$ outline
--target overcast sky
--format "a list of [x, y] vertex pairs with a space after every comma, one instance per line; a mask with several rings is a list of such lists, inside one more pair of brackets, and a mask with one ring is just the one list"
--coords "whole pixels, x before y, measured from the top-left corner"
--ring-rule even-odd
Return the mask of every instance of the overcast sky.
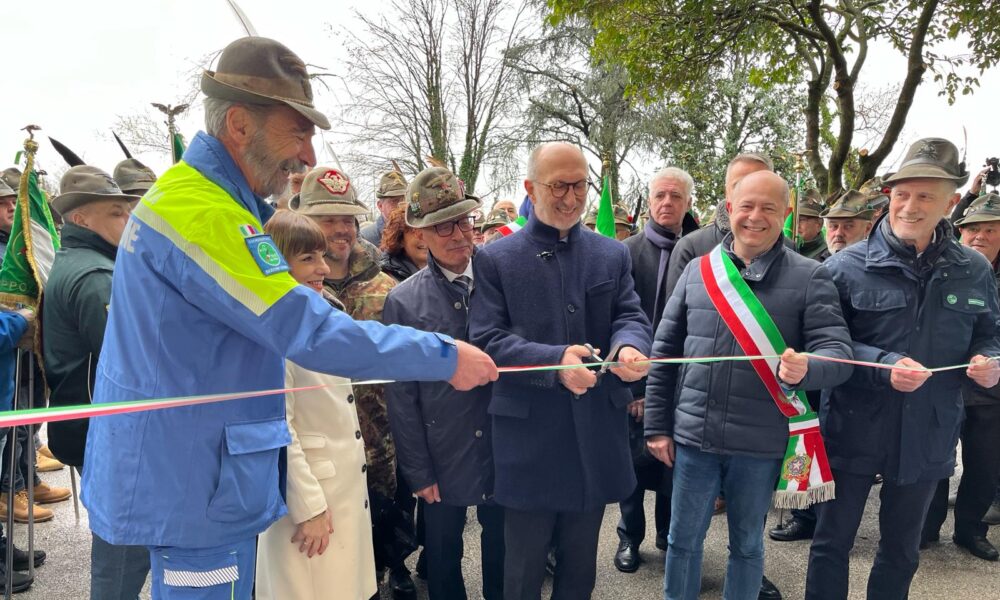
[[[25, 136], [18, 130], [30, 122], [79, 153], [86, 161], [110, 171], [123, 156], [109, 133], [118, 115], [140, 112], [152, 102], [172, 103], [186, 90], [183, 75], [191, 70], [197, 60], [244, 34], [225, 0], [96, 0], [92, 2], [37, 0], [33, 2], [5, 2], [0, 53], [5, 58], [3, 101], [0, 117], [0, 168], [10, 165]], [[338, 74], [347, 75], [345, 32], [358, 31], [355, 9], [375, 14], [383, 3], [351, 0], [239, 0], [259, 34], [283, 41], [306, 61]], [[973, 96], [961, 97], [950, 107], [929, 79], [920, 87], [900, 143], [883, 170], [898, 162], [907, 144], [921, 137], [940, 136], [963, 146], [963, 124], [968, 132], [968, 162], [970, 171], [976, 173], [986, 156], [1000, 156], [1000, 112], [996, 108], [1000, 85], [1000, 74], [995, 70], [980, 77], [982, 86]], [[888, 48], [874, 48], [861, 83], [874, 88], [896, 83], [902, 78], [904, 59]], [[332, 92], [314, 86], [318, 105], [331, 113], [340, 110], [347, 83], [335, 83]], [[40, 165], [54, 171], [65, 165], [43, 138]], [[146, 154], [138, 157], [161, 173], [169, 164], [166, 155]], [[200, 126], [195, 114], [180, 121], [181, 130], [189, 140]], [[345, 141], [335, 130], [325, 135], [335, 149]], [[641, 166], [643, 178], [662, 165]], [[321, 160], [330, 160], [316, 138]]]

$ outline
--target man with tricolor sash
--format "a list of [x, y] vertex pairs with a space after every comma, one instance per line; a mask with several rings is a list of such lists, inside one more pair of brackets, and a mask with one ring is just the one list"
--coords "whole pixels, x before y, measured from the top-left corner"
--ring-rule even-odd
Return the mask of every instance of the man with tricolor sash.
[[[1000, 309], [992, 267], [981, 254], [956, 242], [946, 218], [960, 198], [955, 190], [969, 178], [956, 147], [946, 139], [926, 138], [911, 145], [898, 172], [885, 179], [891, 188], [888, 215], [876, 222], [868, 239], [842, 250], [823, 263], [833, 277], [850, 331], [855, 358], [883, 368], [857, 367], [848, 382], [824, 392], [822, 408], [824, 434], [837, 487], [837, 500], [816, 507], [817, 522], [810, 554], [805, 598], [839, 600], [849, 596], [849, 556], [876, 474], [882, 474], [879, 520], [881, 538], [867, 586], [868, 599], [905, 600], [918, 565], [921, 530], [938, 480], [951, 476], [955, 465], [955, 449], [963, 416], [961, 387], [970, 380], [985, 389], [997, 384], [1000, 366], [986, 357], [1000, 356], [997, 319]], [[928, 369], [953, 367], [937, 373]]]
[[853, 367], [836, 361], [852, 358], [849, 335], [841, 313], [833, 283], [822, 265], [785, 248], [781, 225], [789, 203], [788, 185], [772, 171], [758, 171], [739, 179], [726, 203], [732, 229], [712, 251], [688, 264], [666, 306], [655, 336], [654, 357], [746, 356], [748, 360], [718, 363], [695, 359], [686, 365], [659, 364], [651, 368], [646, 390], [645, 432], [650, 453], [674, 469], [672, 508], [665, 573], [665, 597], [669, 600], [695, 600], [699, 594], [703, 542], [713, 513], [713, 502], [720, 492], [726, 497], [730, 551], [724, 591], [725, 599], [756, 599], [761, 587], [764, 561], [763, 527], [772, 496], [779, 507], [802, 507], [834, 498], [834, 488], [817, 417], [803, 391], [835, 386], [848, 378]]
[[[274, 211], [263, 199], [285, 189], [288, 174], [316, 164], [312, 141], [315, 127], [329, 128], [328, 119], [313, 106], [311, 88], [304, 61], [275, 40], [248, 36], [224, 48], [216, 70], [203, 73], [207, 131], [196, 134], [182, 160], [165, 172], [139, 202], [122, 235], [112, 281], [112, 299], [94, 389], [93, 404], [223, 393], [249, 393], [283, 389], [286, 357], [307, 369], [360, 379], [447, 380], [461, 390], [497, 379], [496, 367], [484, 353], [447, 336], [353, 320], [290, 277], [288, 264], [262, 226]], [[220, 403], [108, 416], [91, 421], [85, 453], [82, 496], [93, 532], [110, 543], [149, 546], [153, 599], [251, 599], [257, 534], [285, 515], [283, 447], [290, 442], [282, 392]]]

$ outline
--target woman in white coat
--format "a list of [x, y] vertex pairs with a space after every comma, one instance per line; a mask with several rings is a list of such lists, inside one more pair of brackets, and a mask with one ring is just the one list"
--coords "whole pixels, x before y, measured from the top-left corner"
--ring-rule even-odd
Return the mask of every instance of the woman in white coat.
[[[257, 561], [256, 596], [258, 600], [312, 599], [369, 600], [377, 591], [366, 481], [365, 453], [350, 380], [310, 371], [290, 362], [286, 362], [286, 384], [289, 388], [327, 386], [317, 389], [286, 394], [286, 411], [292, 442], [287, 449], [287, 514], [259, 536]], [[323, 258], [327, 243], [322, 232], [310, 218], [287, 210], [279, 210], [265, 227], [288, 262], [291, 275], [301, 284], [323, 293], [323, 277], [330, 272]], [[328, 294], [327, 299], [336, 305], [338, 301]]]

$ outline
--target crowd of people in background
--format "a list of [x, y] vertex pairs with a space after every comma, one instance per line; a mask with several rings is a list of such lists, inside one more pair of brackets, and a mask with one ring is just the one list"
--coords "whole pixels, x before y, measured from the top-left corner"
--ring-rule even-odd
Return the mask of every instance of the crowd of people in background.
[[[981, 560], [999, 560], [986, 529], [1000, 522], [1000, 364], [1000, 196], [984, 189], [985, 170], [959, 195], [970, 176], [952, 142], [928, 137], [910, 146], [898, 171], [829, 196], [808, 189], [794, 198], [765, 151], [735, 155], [725, 170], [725, 193], [708, 223], [700, 224], [691, 209], [697, 183], [685, 170], [668, 166], [652, 175], [642, 215], [614, 206], [615, 239], [593, 232], [599, 215], [588, 211], [589, 165], [579, 147], [558, 141], [535, 146], [526, 163], [523, 206], [501, 199], [487, 209], [446, 166], [433, 166], [409, 176], [393, 168], [378, 180], [375, 219], [342, 168], [317, 165], [311, 135], [330, 123], [314, 106], [304, 63], [277, 41], [256, 37], [232, 42], [202, 79], [207, 121], [177, 164], [159, 177], [133, 158], [118, 164], [112, 175], [90, 165], [70, 167], [50, 205], [61, 218], [61, 246], [51, 269], [40, 314], [25, 309], [0, 312], [0, 381], [7, 405], [28, 406], [28, 352], [38, 352], [46, 369], [34, 376], [34, 405], [58, 406], [286, 388], [293, 391], [234, 401], [47, 424], [47, 447], [25, 426], [0, 441], [19, 447], [13, 474], [4, 460], [0, 519], [13, 493], [16, 521], [52, 519], [52, 511], [28, 503], [27, 481], [37, 503], [65, 501], [71, 491], [49, 486], [32, 473], [68, 465], [79, 473], [92, 531], [91, 598], [135, 599], [149, 578], [154, 598], [370, 599], [386, 588], [398, 600], [417, 597], [408, 557], [433, 600], [466, 599], [462, 542], [472, 507], [481, 529], [481, 596], [487, 600], [537, 600], [549, 576], [554, 600], [588, 599], [594, 593], [601, 528], [608, 504], [619, 504], [615, 569], [632, 574], [642, 567], [647, 491], [653, 493], [654, 546], [665, 554], [664, 598], [693, 600], [699, 596], [706, 533], [714, 515], [727, 519], [729, 547], [723, 598], [777, 600], [782, 592], [764, 576], [766, 517], [775, 495], [794, 498], [791, 518], [766, 532], [775, 542], [812, 539], [804, 580], [808, 600], [844, 600], [849, 594], [848, 560], [873, 486], [880, 486], [879, 544], [866, 589], [871, 599], [906, 599], [923, 548], [940, 541], [959, 438], [965, 470], [954, 503], [953, 542]], [[20, 173], [8, 168], [0, 185], [0, 240], [9, 235]], [[788, 448], [798, 417], [811, 418], [825, 452]], [[15, 592], [30, 587], [27, 565], [46, 560], [16, 548], [9, 577]], [[754, 356], [753, 361], [652, 362], [650, 358]]]

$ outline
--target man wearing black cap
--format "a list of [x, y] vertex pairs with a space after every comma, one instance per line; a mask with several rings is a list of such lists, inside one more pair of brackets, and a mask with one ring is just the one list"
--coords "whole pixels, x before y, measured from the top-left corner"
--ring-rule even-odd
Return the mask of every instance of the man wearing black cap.
[[[876, 474], [882, 474], [879, 547], [867, 585], [868, 598], [905, 599], [918, 565], [921, 530], [938, 481], [951, 475], [955, 465], [955, 448], [962, 419], [961, 386], [971, 383], [987, 389], [997, 384], [1000, 366], [988, 357], [1000, 355], [997, 319], [1000, 309], [993, 271], [981, 254], [957, 243], [945, 218], [959, 199], [956, 189], [969, 177], [954, 145], [937, 137], [917, 141], [909, 150], [899, 171], [885, 182], [892, 188], [887, 216], [878, 221], [868, 239], [840, 251], [824, 263], [837, 286], [856, 359], [895, 368], [857, 367], [849, 381], [823, 393], [823, 426], [831, 468], [836, 482], [836, 499], [816, 506], [817, 522], [810, 554], [806, 591], [807, 600], [848, 598], [849, 556]], [[927, 368], [965, 364], [969, 367], [932, 373]]]

